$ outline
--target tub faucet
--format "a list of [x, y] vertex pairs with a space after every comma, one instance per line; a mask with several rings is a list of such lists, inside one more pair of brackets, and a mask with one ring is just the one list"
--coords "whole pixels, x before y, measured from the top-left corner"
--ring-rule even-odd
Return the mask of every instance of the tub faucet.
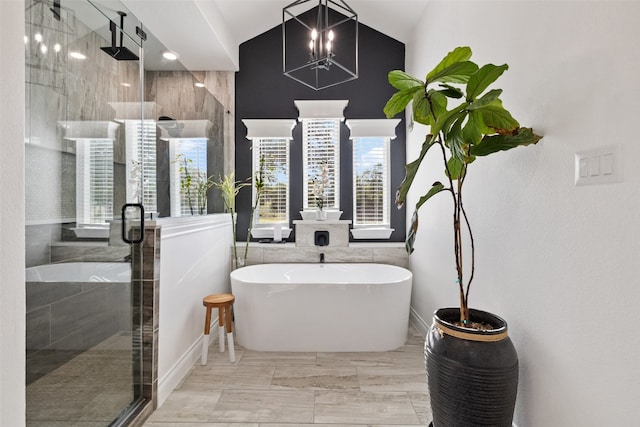
[[325, 263], [325, 255], [324, 253], [320, 253], [320, 263]]

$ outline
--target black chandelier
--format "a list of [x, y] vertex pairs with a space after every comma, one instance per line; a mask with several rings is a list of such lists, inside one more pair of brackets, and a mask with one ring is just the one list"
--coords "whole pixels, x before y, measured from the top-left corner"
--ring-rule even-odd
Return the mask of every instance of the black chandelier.
[[[358, 20], [356, 12], [343, 0], [297, 0], [283, 9], [282, 33], [283, 39], [283, 74], [316, 91], [358, 78]], [[318, 6], [309, 8], [316, 1]]]

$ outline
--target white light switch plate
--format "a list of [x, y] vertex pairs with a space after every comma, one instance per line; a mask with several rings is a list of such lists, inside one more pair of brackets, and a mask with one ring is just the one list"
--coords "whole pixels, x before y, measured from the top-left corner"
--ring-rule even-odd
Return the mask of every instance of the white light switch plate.
[[575, 158], [575, 185], [582, 185], [607, 184], [613, 183], [622, 182], [622, 162], [621, 155], [622, 149], [620, 144], [582, 151], [576, 153]]

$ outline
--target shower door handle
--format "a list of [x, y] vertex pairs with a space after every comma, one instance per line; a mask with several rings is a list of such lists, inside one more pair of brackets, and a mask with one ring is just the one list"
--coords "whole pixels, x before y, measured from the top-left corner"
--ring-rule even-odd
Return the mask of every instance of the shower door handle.
[[[144, 208], [142, 204], [138, 203], [127, 203], [122, 206], [121, 216], [122, 220], [122, 240], [129, 244], [137, 244], [142, 242], [144, 238]], [[140, 224], [136, 234], [136, 228], [131, 224]]]

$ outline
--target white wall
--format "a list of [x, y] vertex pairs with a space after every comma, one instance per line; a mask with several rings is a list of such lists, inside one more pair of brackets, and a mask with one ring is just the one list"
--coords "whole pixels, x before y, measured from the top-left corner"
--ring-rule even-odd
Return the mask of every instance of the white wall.
[[[476, 63], [508, 63], [510, 68], [495, 86], [504, 89], [503, 102], [516, 118], [545, 137], [537, 146], [521, 148], [474, 162], [467, 180], [465, 205], [471, 219], [478, 251], [476, 277], [471, 292], [471, 305], [506, 317], [520, 360], [520, 383], [515, 422], [519, 427], [539, 427], [640, 425], [640, 336], [636, 329], [640, 292], [640, 282], [635, 267], [640, 255], [640, 168], [633, 160], [640, 158], [640, 144], [635, 126], [638, 122], [640, 85], [640, 25], [640, 2], [606, 2], [441, 1], [430, 3], [407, 50], [408, 71], [422, 78], [449, 51], [459, 45], [471, 45]], [[450, 200], [444, 195], [434, 203], [423, 206], [416, 252], [411, 256], [414, 279], [413, 310], [428, 323], [434, 309], [457, 304], [452, 242]], [[623, 145], [624, 183], [578, 187], [574, 185], [574, 152], [610, 144]], [[416, 157], [426, 129], [417, 125], [409, 138], [408, 161]], [[440, 177], [441, 164], [435, 162], [435, 173], [423, 172], [418, 179], [426, 186]], [[413, 193], [409, 206], [415, 204], [417, 193]]]
[[25, 109], [24, 76], [24, 5], [21, 0], [0, 1], [0, 51], [4, 57], [0, 64], [0, 251], [0, 426], [25, 426], [25, 355], [25, 284], [24, 273], [25, 261], [24, 238], [24, 113]]
[[[171, 392], [180, 382], [200, 357], [205, 315], [205, 308], [202, 303], [202, 299], [209, 294], [230, 293], [230, 249], [232, 241], [231, 218], [230, 214], [216, 214], [199, 217], [175, 218], [157, 221], [162, 224], [160, 248], [160, 284], [158, 354], [158, 402], [160, 406]], [[217, 323], [217, 313], [212, 313]], [[212, 327], [212, 334], [218, 329]]]

